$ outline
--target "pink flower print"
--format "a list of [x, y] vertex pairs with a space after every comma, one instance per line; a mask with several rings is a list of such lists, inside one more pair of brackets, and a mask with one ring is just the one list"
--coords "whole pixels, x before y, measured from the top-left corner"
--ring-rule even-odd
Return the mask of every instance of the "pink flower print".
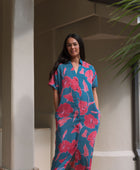
[[75, 102], [73, 100], [72, 93], [70, 93], [65, 95], [64, 94], [64, 99], [65, 97], [68, 101], [73, 102]]
[[74, 71], [74, 68], [72, 66], [71, 71]]
[[68, 151], [71, 155], [73, 155], [77, 146], [77, 143], [79, 143], [75, 140], [73, 140], [71, 144], [70, 142], [70, 147]]
[[99, 112], [95, 111], [91, 111], [91, 113], [97, 114]]
[[57, 69], [55, 72], [55, 75], [58, 75]]
[[73, 162], [72, 160], [69, 164], [71, 168], [74, 168], [75, 166], [75, 159]]
[[57, 122], [57, 129], [59, 124], [59, 127], [63, 126], [69, 119], [72, 119], [70, 117], [66, 117], [62, 119], [59, 119]]
[[81, 123], [79, 121], [78, 125], [80, 128], [81, 129], [83, 127]]
[[87, 68], [89, 68], [90, 63], [89, 65], [87, 62], [83, 61], [82, 65]]
[[82, 137], [85, 137], [86, 139], [87, 135], [87, 130], [85, 130], [82, 135]]
[[66, 103], [63, 103], [62, 105], [61, 103], [57, 110], [57, 115], [58, 113], [59, 117], [65, 117], [69, 116], [69, 114], [73, 112], [73, 109], [70, 104]]
[[49, 80], [49, 85], [54, 85], [55, 83], [54, 78], [55, 80], [55, 78], [54, 74], [53, 74], [50, 81]]
[[60, 154], [61, 153], [66, 152], [70, 150], [70, 146], [71, 146], [70, 142], [66, 140], [64, 140], [59, 144], [58, 148], [59, 147]]
[[93, 78], [93, 71], [91, 70], [87, 70], [85, 73], [85, 77], [87, 77], [87, 81], [88, 80], [90, 84], [92, 84]]
[[73, 122], [75, 120], [78, 115], [78, 110], [76, 110], [74, 114], [74, 117]]
[[96, 72], [95, 71], [92, 81], [93, 82], [96, 76]]
[[63, 75], [64, 77], [66, 70], [66, 66], [63, 71]]
[[83, 67], [79, 73], [81, 74], [84, 74], [84, 69]]
[[85, 121], [84, 122], [85, 126], [87, 126], [89, 128], [95, 128], [95, 125], [99, 124], [98, 123], [98, 121], [93, 115], [89, 114], [90, 115], [85, 115]]
[[78, 162], [81, 158], [81, 154], [79, 150], [77, 149], [75, 153], [75, 162]]
[[79, 132], [79, 127], [80, 126], [76, 125], [75, 126], [71, 133]]
[[67, 76], [66, 75], [62, 81], [62, 87], [65, 88], [69, 88], [71, 84], [72, 79], [69, 77]]
[[66, 129], [62, 137], [64, 139], [67, 133], [67, 131]]
[[100, 112], [98, 115], [98, 119], [100, 120], [101, 116]]
[[71, 85], [71, 87], [73, 90], [78, 92], [81, 97], [82, 92], [80, 86], [79, 85], [79, 81], [77, 77], [73, 77]]
[[89, 156], [88, 148], [87, 147], [85, 143], [84, 148], [84, 154], [85, 158], [87, 156]]
[[89, 102], [88, 105], [89, 106], [95, 103], [95, 101], [91, 102]]
[[81, 101], [81, 99], [78, 105], [80, 109], [80, 115], [85, 115], [87, 113], [88, 109], [88, 105], [86, 101]]
[[87, 139], [90, 141], [90, 144], [93, 148], [95, 140], [95, 138], [97, 133], [98, 132], [94, 131], [91, 133], [90, 132], [90, 136], [89, 134]]
[[83, 81], [84, 91], [87, 92], [88, 91], [88, 87], [84, 79]]
[[59, 160], [60, 163], [63, 163], [65, 161], [66, 157], [63, 159]]
[[80, 164], [79, 164], [75, 166], [75, 170], [85, 170], [86, 168], [84, 165]]

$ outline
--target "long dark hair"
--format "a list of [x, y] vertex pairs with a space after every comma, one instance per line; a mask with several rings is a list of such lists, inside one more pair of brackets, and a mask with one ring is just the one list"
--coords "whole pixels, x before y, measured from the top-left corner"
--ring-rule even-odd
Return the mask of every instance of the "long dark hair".
[[70, 37], [76, 39], [78, 41], [80, 49], [80, 58], [83, 60], [85, 60], [85, 51], [84, 44], [81, 38], [78, 34], [72, 33], [73, 34], [68, 34], [64, 41], [63, 48], [59, 56], [58, 57], [58, 58], [53, 67], [51, 71], [50, 70], [49, 80], [50, 80], [52, 76], [57, 69], [58, 65], [61, 63], [66, 63], [71, 60], [71, 58], [67, 50], [66, 44], [69, 37], [70, 39]]

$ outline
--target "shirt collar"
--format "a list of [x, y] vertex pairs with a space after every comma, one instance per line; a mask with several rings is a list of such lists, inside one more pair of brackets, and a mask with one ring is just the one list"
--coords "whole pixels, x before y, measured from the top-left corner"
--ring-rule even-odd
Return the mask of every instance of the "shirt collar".
[[82, 59], [80, 58], [79, 62], [82, 66], [83, 62]]

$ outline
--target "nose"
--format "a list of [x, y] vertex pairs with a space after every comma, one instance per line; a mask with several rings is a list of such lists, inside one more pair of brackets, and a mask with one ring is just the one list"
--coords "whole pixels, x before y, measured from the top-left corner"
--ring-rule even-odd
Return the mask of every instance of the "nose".
[[72, 43], [71, 48], [74, 48], [74, 45]]

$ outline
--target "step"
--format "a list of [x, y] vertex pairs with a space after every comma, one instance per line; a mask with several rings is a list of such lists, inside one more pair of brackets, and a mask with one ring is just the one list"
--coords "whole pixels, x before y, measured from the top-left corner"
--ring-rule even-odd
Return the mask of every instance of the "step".
[[40, 170], [50, 170], [51, 158], [51, 130], [50, 128], [42, 128], [40, 129], [35, 129], [35, 136], [34, 153], [34, 163], [35, 167], [38, 167], [39, 169]]

